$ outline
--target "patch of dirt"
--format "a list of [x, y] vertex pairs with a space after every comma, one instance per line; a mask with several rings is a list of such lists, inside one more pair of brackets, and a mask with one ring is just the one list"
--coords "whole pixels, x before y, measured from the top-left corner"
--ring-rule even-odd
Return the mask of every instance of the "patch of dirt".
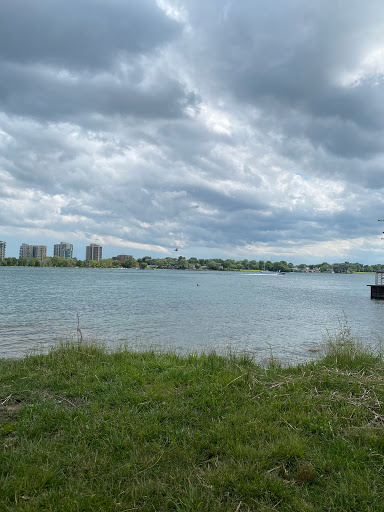
[[20, 403], [19, 403], [8, 404], [10, 405], [5, 404], [5, 405], [0, 404], [0, 411], [4, 410], [10, 412], [16, 411], [21, 409], [22, 408], [22, 404]]
[[8, 418], [14, 416], [23, 406], [23, 404], [18, 402], [13, 402], [15, 403], [6, 403], [4, 404], [0, 403], [0, 420], [3, 418]]

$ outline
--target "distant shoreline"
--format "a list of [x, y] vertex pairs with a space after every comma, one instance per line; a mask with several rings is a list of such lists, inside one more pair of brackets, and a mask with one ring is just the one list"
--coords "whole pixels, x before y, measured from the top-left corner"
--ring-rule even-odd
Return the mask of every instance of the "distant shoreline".
[[[29, 269], [60, 269], [75, 270], [73, 269], [82, 270], [138, 270], [142, 271], [171, 270], [179, 271], [198, 272], [234, 272], [257, 273], [268, 273], [272, 274], [278, 272], [273, 270], [270, 271], [266, 270], [242, 269], [199, 269], [163, 268], [150, 268], [128, 267], [86, 267], [70, 266], [66, 267], [56, 266], [39, 266], [17, 265], [2, 265], [0, 268]], [[377, 272], [372, 271], [362, 272], [355, 271], [351, 272], [326, 272], [298, 270], [283, 271], [287, 274], [341, 274], [345, 275], [346, 274], [350, 275], [354, 274], [365, 275], [373, 275]]]

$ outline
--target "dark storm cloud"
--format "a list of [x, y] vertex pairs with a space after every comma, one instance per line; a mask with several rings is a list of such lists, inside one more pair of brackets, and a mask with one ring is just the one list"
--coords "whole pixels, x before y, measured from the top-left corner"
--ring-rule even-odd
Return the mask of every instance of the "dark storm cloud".
[[54, 121], [70, 121], [83, 124], [82, 118], [92, 115], [109, 116], [138, 116], [152, 118], [168, 118], [181, 116], [187, 107], [195, 107], [198, 101], [194, 94], [185, 90], [184, 86], [175, 79], [159, 74], [156, 78], [156, 84], [145, 85], [141, 81], [141, 72], [136, 74], [132, 72], [125, 76], [106, 75], [102, 76], [82, 76], [76, 77], [58, 75], [48, 70], [31, 67], [16, 67], [7, 63], [0, 66], [3, 78], [0, 88], [0, 98], [4, 111], [19, 116], [27, 116], [39, 119]]
[[121, 0], [67, 0], [63, 2], [56, 0], [5, 0], [0, 3], [0, 58], [5, 61], [26, 64], [44, 64], [58, 68], [94, 72], [112, 68], [121, 56], [144, 54], [169, 41], [179, 33], [180, 27], [176, 22], [170, 19], [150, 0], [131, 1]]
[[179, 117], [187, 106], [194, 107], [198, 100], [195, 95], [176, 79], [160, 70], [152, 69], [150, 55], [180, 35], [181, 25], [168, 18], [153, 1], [145, 0], [138, 2], [115, 0], [108, 2], [97, 0], [68, 1], [64, 3], [52, 0], [46, 1], [6, 0], [0, 4], [0, 101], [4, 111], [14, 115], [87, 124], [91, 115], [110, 116]]

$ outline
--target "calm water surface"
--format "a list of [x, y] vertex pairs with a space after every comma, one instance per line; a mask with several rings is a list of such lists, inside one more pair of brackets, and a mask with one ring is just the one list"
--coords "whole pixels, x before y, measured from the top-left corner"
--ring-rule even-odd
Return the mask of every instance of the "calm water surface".
[[0, 267], [0, 357], [20, 357], [32, 349], [42, 351], [60, 340], [68, 337], [76, 339], [77, 311], [80, 316], [80, 326], [84, 337], [96, 337], [112, 347], [127, 344], [139, 348], [159, 346], [186, 353], [193, 351], [248, 351], [261, 360], [272, 352], [274, 356], [295, 362], [313, 356], [310, 350], [320, 345], [328, 331], [335, 332], [341, 323], [347, 322], [353, 333], [367, 343], [376, 343], [379, 336], [384, 338], [384, 326], [382, 320], [384, 302], [370, 300], [369, 284], [374, 284], [374, 275], [304, 274], [287, 274], [283, 276], [242, 272], [206, 272], [158, 270], [82, 269], [65, 269]]

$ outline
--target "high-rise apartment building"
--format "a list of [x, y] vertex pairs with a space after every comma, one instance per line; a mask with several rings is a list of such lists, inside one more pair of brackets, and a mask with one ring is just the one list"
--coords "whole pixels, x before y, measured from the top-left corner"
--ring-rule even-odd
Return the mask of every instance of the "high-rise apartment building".
[[55, 244], [54, 247], [54, 256], [58, 256], [64, 258], [72, 258], [73, 256], [73, 245], [65, 242], [61, 242], [60, 244]]
[[19, 255], [20, 259], [21, 257], [28, 258], [36, 258], [40, 260], [40, 263], [47, 255], [47, 246], [39, 245], [30, 245], [23, 243], [20, 247]]
[[5, 259], [5, 255], [6, 243], [5, 241], [0, 241], [0, 260], [4, 260]]
[[90, 244], [90, 245], [86, 247], [86, 261], [88, 261], [93, 260], [98, 261], [103, 258], [102, 257], [102, 246], [101, 246], [97, 244]]
[[25, 258], [32, 258], [33, 256], [33, 246], [28, 244], [23, 243], [20, 247], [19, 256], [20, 258], [24, 257]]
[[40, 263], [47, 255], [47, 246], [39, 245], [33, 247], [33, 257], [34, 257], [40, 260]]

